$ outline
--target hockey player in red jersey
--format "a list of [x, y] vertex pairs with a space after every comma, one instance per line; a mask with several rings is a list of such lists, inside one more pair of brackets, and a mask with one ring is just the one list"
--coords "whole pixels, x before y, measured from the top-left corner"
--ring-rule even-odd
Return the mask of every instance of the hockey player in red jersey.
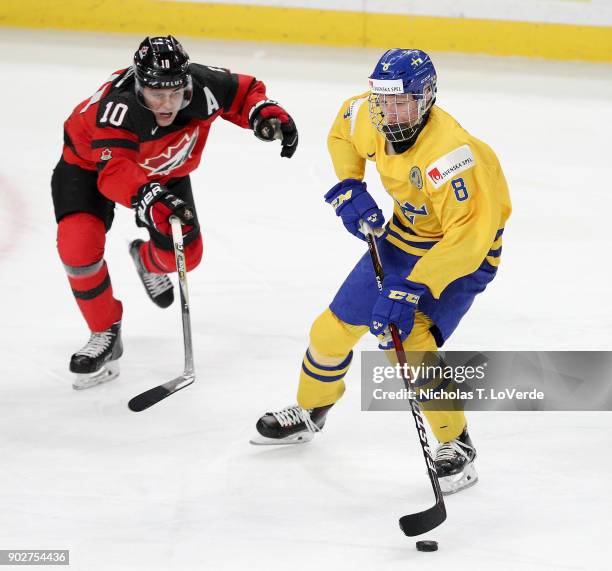
[[114, 296], [104, 255], [105, 235], [112, 225], [115, 203], [134, 209], [137, 225], [148, 229], [149, 241], [133, 240], [129, 250], [147, 294], [159, 307], [168, 307], [173, 301], [173, 288], [167, 274], [176, 270], [169, 220], [171, 215], [178, 216], [183, 224], [186, 263], [190, 271], [201, 261], [203, 247], [189, 176], [199, 164], [212, 122], [219, 117], [254, 131], [255, 136], [264, 141], [281, 140], [281, 157], [292, 157], [298, 145], [298, 133], [292, 118], [278, 103], [267, 98], [265, 85], [251, 76], [232, 73], [228, 70], [191, 63], [180, 43], [173, 36], [146, 38], [135, 53], [133, 66], [114, 72], [97, 92], [77, 106], [64, 124], [64, 144], [62, 156], [54, 171], [51, 184], [57, 225], [57, 247], [79, 308], [91, 332], [89, 342], [72, 356], [69, 369], [78, 375], [73, 387], [82, 389], [118, 376], [118, 360], [122, 354], [121, 331], [122, 305]]

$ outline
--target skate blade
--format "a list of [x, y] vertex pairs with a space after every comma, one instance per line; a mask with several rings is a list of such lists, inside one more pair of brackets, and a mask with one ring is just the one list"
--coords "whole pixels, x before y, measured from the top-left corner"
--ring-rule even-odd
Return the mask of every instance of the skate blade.
[[72, 385], [74, 390], [81, 390], [90, 388], [97, 385], [111, 381], [119, 376], [119, 364], [118, 360], [107, 362], [103, 367], [94, 373], [78, 374]]
[[309, 442], [314, 438], [314, 433], [306, 431], [306, 432], [297, 433], [281, 439], [271, 438], [260, 435], [259, 434], [250, 439], [250, 443], [254, 445], [279, 445], [302, 444]]
[[472, 486], [476, 484], [478, 480], [478, 476], [473, 463], [469, 463], [462, 472], [450, 476], [439, 478], [440, 489], [444, 496], [451, 495]]

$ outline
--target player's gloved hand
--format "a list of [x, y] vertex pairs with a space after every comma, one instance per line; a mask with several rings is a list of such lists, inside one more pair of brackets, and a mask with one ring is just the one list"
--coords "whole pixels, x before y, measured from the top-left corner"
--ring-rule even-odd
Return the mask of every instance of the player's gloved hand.
[[355, 179], [345, 179], [334, 186], [324, 196], [326, 202], [332, 205], [348, 231], [364, 241], [365, 237], [360, 228], [360, 221], [364, 220], [374, 229], [381, 228], [385, 221], [383, 214], [372, 197], [368, 192], [366, 183]]
[[290, 115], [275, 101], [269, 100], [265, 100], [257, 103], [251, 110], [249, 114], [249, 123], [256, 137], [264, 141], [272, 141], [280, 138], [282, 147], [280, 156], [283, 157], [291, 158], [297, 149], [298, 143], [298, 133], [294, 122]]
[[193, 210], [181, 199], [171, 193], [168, 189], [156, 182], [151, 182], [140, 187], [136, 196], [132, 198], [132, 206], [136, 211], [136, 225], [143, 227], [147, 227], [162, 234], [171, 235], [171, 226], [168, 218], [173, 215], [179, 218], [183, 224], [183, 233], [185, 234], [193, 228], [194, 216]]
[[379, 338], [379, 349], [393, 349], [393, 344], [388, 327], [391, 322], [398, 327], [402, 342], [409, 334], [413, 327], [416, 312], [420, 297], [428, 291], [426, 286], [402, 278], [396, 275], [389, 275], [383, 279], [383, 288], [373, 308], [370, 326], [370, 332]]

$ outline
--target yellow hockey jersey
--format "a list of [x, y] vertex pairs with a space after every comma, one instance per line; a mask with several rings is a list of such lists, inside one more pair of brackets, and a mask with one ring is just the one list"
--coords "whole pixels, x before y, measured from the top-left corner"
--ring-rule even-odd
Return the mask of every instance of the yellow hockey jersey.
[[449, 283], [476, 270], [485, 260], [493, 266], [499, 266], [504, 225], [511, 212], [511, 205], [507, 184], [498, 159], [490, 147], [467, 132], [448, 114], [436, 105], [432, 108], [428, 122], [411, 148], [400, 154], [387, 154], [386, 138], [371, 124], [368, 107], [368, 92], [345, 100], [328, 135], [328, 148], [339, 180], [350, 178], [363, 180], [366, 160], [375, 161], [383, 185], [394, 201], [393, 219], [388, 222], [386, 239], [398, 248], [421, 258], [405, 278], [426, 285], [437, 299]]

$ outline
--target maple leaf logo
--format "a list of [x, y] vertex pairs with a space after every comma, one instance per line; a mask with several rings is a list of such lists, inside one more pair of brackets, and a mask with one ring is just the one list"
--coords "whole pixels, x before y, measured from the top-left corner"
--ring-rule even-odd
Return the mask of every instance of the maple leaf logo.
[[168, 147], [166, 151], [154, 157], [147, 159], [139, 165], [148, 171], [147, 176], [165, 175], [183, 165], [189, 159], [198, 139], [199, 133], [199, 126], [193, 133], [184, 135], [182, 139], [175, 145]]

